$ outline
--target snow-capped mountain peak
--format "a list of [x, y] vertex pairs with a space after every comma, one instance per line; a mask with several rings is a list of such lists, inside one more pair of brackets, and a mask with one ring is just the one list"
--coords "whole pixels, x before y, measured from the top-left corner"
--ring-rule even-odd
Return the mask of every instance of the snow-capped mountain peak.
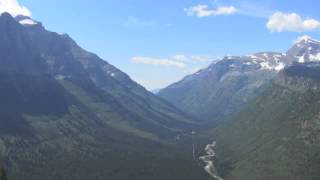
[[287, 52], [288, 56], [289, 57], [294, 61], [301, 63], [313, 61], [320, 61], [320, 41], [313, 39], [309, 36], [303, 36], [299, 38], [298, 39], [292, 48]]
[[311, 44], [309, 43], [314, 44], [320, 44], [320, 41], [312, 38], [313, 37], [307, 36], [309, 35], [305, 35], [300, 37], [294, 42], [297, 44]]

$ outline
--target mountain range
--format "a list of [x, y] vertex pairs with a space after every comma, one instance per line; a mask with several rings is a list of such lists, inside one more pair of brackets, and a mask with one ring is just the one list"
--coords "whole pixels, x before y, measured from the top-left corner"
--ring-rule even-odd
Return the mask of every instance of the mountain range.
[[28, 17], [22, 16], [13, 17], [6, 12], [0, 16], [0, 154], [0, 162], [6, 169], [9, 179], [118, 179], [195, 179], [199, 177], [208, 178], [199, 166], [194, 163], [187, 152], [181, 150], [176, 144], [176, 137], [189, 133], [200, 126], [185, 113], [164, 100], [154, 95], [132, 80], [129, 76], [96, 55], [81, 48], [66, 34], [60, 34], [46, 30], [41, 23]]
[[228, 56], [193, 74], [153, 94], [131, 79], [128, 75], [95, 54], [84, 50], [68, 34], [60, 34], [47, 30], [42, 23], [25, 16], [12, 17], [8, 12], [0, 16], [0, 165], [6, 170], [1, 169], [0, 176], [8, 176], [8, 179], [44, 179], [53, 180], [60, 179], [161, 180], [166, 179], [171, 180], [207, 180], [217, 177], [229, 180], [242, 180], [271, 179], [275, 180], [298, 179], [319, 179], [320, 157], [320, 105], [320, 42], [306, 36], [298, 40], [286, 53], [270, 52], [256, 53], [244, 56]]
[[216, 151], [217, 155], [216, 165], [220, 175], [229, 180], [248, 179], [246, 180], [267, 179], [279, 180], [288, 179], [295, 179], [299, 180], [310, 179], [319, 179], [320, 157], [319, 147], [320, 139], [320, 123], [319, 114], [320, 110], [319, 106], [320, 98], [320, 64], [317, 62], [295, 63], [279, 73], [267, 86], [264, 91], [237, 114], [224, 121], [215, 128], [209, 131], [208, 136], [216, 141], [217, 145]]
[[244, 56], [228, 56], [218, 62], [211, 64], [208, 68], [201, 70], [194, 74], [187, 76], [180, 81], [173, 84], [161, 90], [158, 95], [172, 103], [177, 107], [182, 110], [205, 121], [214, 122], [219, 121], [231, 115], [240, 111], [248, 102], [261, 93], [266, 85], [282, 70], [295, 62], [311, 62], [320, 60], [320, 42], [307, 36], [305, 36], [297, 41], [286, 53], [266, 52], [252, 54]]
[[201, 156], [204, 150], [197, 148], [197, 155], [205, 158], [205, 170], [215, 179], [239, 180], [244, 179], [248, 180], [267, 179], [277, 180], [294, 179], [300, 180], [311, 179], [319, 179], [320, 149], [319, 93], [320, 87], [320, 42], [306, 36], [298, 40], [286, 53], [264, 52], [243, 56], [229, 56], [192, 75], [187, 76], [182, 80], [160, 91], [158, 95], [171, 102], [184, 111], [211, 125], [205, 134], [198, 135], [196, 142], [207, 152], [209, 156]]
[[[248, 180], [265, 179], [281, 180], [288, 179], [304, 180], [309, 179], [319, 179], [320, 157], [319, 151], [320, 135], [319, 107], [320, 73], [320, 42], [309, 37], [304, 37], [298, 40], [286, 53], [276, 53], [272, 52], [258, 53], [245, 56], [229, 56], [192, 75], [186, 77], [182, 80], [160, 91], [159, 95], [175, 104], [179, 108], [198, 117], [204, 121], [215, 125], [209, 129], [206, 134], [199, 135], [196, 141], [204, 147], [209, 154], [206, 158], [210, 155], [212, 160], [206, 159], [206, 169], [212, 177], [234, 180], [244, 179]], [[201, 148], [197, 154], [202, 154]], [[210, 144], [213, 140], [215, 144]]]

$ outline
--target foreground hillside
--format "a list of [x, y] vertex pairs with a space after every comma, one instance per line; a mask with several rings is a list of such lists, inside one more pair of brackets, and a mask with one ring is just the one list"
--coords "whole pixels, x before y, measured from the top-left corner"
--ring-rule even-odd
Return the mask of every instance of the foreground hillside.
[[217, 141], [217, 158], [216, 165], [221, 176], [228, 180], [247, 179], [245, 180], [268, 179], [278, 180], [293, 179], [301, 180], [310, 179], [319, 179], [320, 175], [320, 155], [319, 151], [320, 147], [320, 67], [319, 63], [307, 63], [305, 64], [295, 64], [281, 72], [277, 78], [273, 81], [261, 95], [256, 98], [245, 108], [237, 115], [223, 123], [212, 131], [209, 137]]
[[189, 117], [173, 106], [149, 92], [133, 81], [127, 75], [97, 56], [82, 49], [67, 35], [62, 35], [48, 31], [41, 24], [27, 17], [19, 16], [14, 18], [6, 13], [0, 16], [0, 143], [0, 162], [7, 171], [9, 179], [30, 179], [34, 180], [55, 179], [98, 179], [121, 180], [129, 179], [133, 180], [152, 179], [189, 179], [208, 178], [199, 166], [193, 162], [189, 151], [184, 151], [177, 146], [175, 140], [178, 135], [188, 134], [193, 129], [198, 127]]

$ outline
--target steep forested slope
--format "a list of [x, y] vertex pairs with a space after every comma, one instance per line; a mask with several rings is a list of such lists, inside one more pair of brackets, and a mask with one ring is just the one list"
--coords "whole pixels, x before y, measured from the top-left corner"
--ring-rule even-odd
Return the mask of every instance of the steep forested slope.
[[245, 108], [241, 112], [220, 125], [210, 132], [209, 137], [217, 141], [217, 164], [219, 168], [219, 173], [227, 179], [253, 179], [272, 179], [276, 180], [295, 179], [319, 179], [320, 157], [319, 149], [320, 137], [320, 67], [318, 63], [306, 63], [304, 64], [295, 64], [284, 70], [268, 87], [260, 96], [256, 98]]
[[[0, 16], [0, 163], [7, 169], [9, 179], [107, 179], [115, 180], [133, 179], [196, 179], [200, 177], [207, 178], [200, 168], [195, 164], [187, 151], [183, 151], [175, 145], [175, 137], [188, 133], [193, 129], [198, 127], [190, 118], [172, 105], [152, 94], [130, 79], [127, 75], [97, 56], [80, 48], [69, 36], [47, 31], [42, 24], [22, 15], [15, 18], [6, 13]], [[35, 22], [31, 24], [23, 24], [23, 19], [28, 19]]]

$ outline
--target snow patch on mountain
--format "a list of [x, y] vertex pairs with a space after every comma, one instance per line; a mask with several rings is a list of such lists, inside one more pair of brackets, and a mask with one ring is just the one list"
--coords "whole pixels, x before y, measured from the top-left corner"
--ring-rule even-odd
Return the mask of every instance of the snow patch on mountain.
[[261, 68], [261, 70], [272, 70], [279, 71], [285, 68], [286, 64], [281, 60], [287, 55], [283, 53], [268, 53], [264, 52], [266, 53], [261, 53], [251, 54], [244, 56], [250, 61], [245, 62], [244, 64], [246, 65], [259, 64]]
[[320, 53], [318, 53], [315, 55], [310, 54], [309, 59], [310, 57], [310, 61], [320, 61]]
[[304, 63], [305, 61], [304, 55], [296, 58], [299, 58], [298, 62], [300, 63]]
[[19, 23], [23, 25], [34, 25], [39, 24], [31, 19], [22, 19], [24, 20], [20, 20]]
[[261, 69], [264, 70], [270, 70], [274, 69], [270, 66], [269, 62], [262, 62], [261, 64], [260, 62]]
[[280, 63], [273, 65], [272, 65], [268, 62], [262, 62], [261, 64], [260, 62], [261, 70], [271, 70], [280, 71], [285, 68], [285, 64], [284, 63]]
[[278, 65], [274, 67], [276, 68], [273, 68], [277, 71], [280, 71], [285, 68], [285, 64], [283, 63], [278, 63], [280, 64], [276, 64]]

